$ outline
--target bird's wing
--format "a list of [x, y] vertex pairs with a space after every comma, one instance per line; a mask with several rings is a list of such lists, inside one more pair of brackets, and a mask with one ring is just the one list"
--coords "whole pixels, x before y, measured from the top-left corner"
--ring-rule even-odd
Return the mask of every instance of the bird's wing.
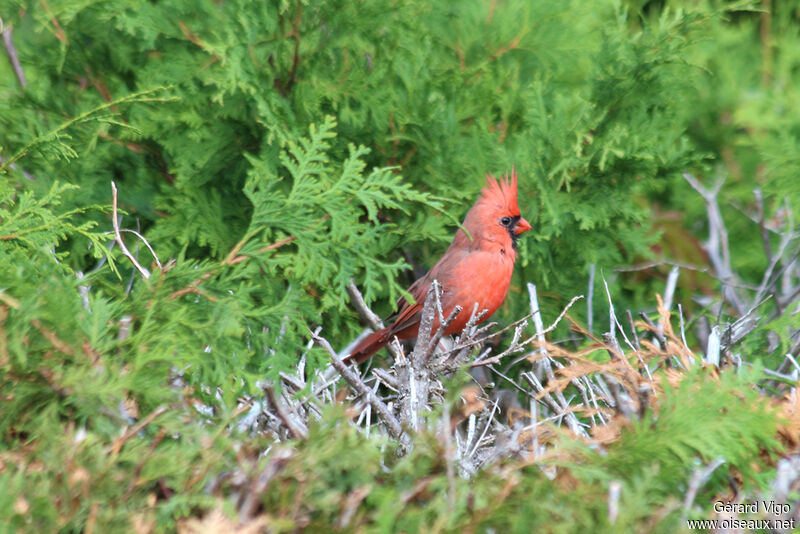
[[409, 293], [414, 297], [415, 302], [412, 306], [404, 297], [399, 298], [400, 307], [397, 313], [391, 328], [391, 333], [395, 334], [416, 323], [419, 322], [426, 294], [432, 280], [429, 273], [415, 281], [409, 289]]
[[445, 254], [428, 273], [414, 282], [408, 291], [414, 298], [415, 304], [411, 305], [402, 296], [397, 302], [401, 303], [395, 320], [391, 327], [392, 334], [397, 333], [415, 324], [419, 323], [424, 305], [431, 283], [436, 280], [440, 283], [444, 291], [442, 299], [442, 308], [446, 315], [451, 307], [450, 302], [452, 293], [452, 287], [456, 281], [454, 275], [458, 263], [463, 260], [470, 250], [450, 248]]

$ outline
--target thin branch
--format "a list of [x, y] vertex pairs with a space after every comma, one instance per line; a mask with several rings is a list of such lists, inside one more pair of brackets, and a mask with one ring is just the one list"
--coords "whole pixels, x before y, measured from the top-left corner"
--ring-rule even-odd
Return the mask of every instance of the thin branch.
[[341, 360], [336, 352], [326, 339], [309, 330], [310, 333], [315, 342], [329, 352], [333, 366], [348, 383], [373, 406], [376, 412], [380, 415], [391, 435], [395, 438], [400, 439], [403, 434], [402, 428], [396, 417], [390, 412], [388, 408], [356, 374], [350, 367]]
[[[148, 249], [153, 257], [158, 267], [163, 270], [163, 267], [157, 255], [154, 250], [144, 236], [137, 231], [132, 229], [120, 228], [120, 232], [124, 232], [131, 233], [138, 237], [145, 245]], [[108, 231], [103, 234], [111, 234], [116, 232]], [[115, 243], [117, 242], [115, 238]]]
[[602, 278], [608, 301], [610, 318], [609, 317], [610, 327], [609, 334], [616, 340], [616, 328], [618, 328], [623, 338], [627, 345], [632, 350], [636, 350], [627, 336], [623, 328], [616, 315], [609, 289], [607, 282], [604, 276]]
[[455, 472], [453, 462], [454, 451], [451, 439], [451, 424], [449, 403], [443, 403], [442, 426], [444, 451], [444, 455], [446, 463], [446, 474], [448, 482], [448, 500], [449, 512], [451, 515], [455, 513], [455, 501], [456, 497], [455, 478]]
[[[252, 256], [247, 254], [237, 255], [234, 253], [239, 251], [234, 247], [231, 252], [222, 263], [222, 265], [236, 265], [248, 259], [253, 256], [279, 248], [296, 240], [298, 236], [292, 235], [258, 249]], [[331, 215], [328, 214], [320, 219], [320, 221], [329, 217]]]
[[[471, 336], [468, 336], [469, 341], [463, 344], [457, 342], [453, 348], [447, 352], [450, 353], [473, 347], [484, 343], [489, 340], [494, 338], [525, 322], [532, 317], [529, 314], [524, 317], [495, 332], [479, 339], [470, 339], [479, 335], [498, 323], [489, 323], [483, 326]], [[467, 332], [471, 327], [476, 325], [488, 312], [487, 308], [478, 313], [474, 313], [470, 320], [465, 327], [463, 332]]]
[[617, 267], [612, 270], [615, 272], [633, 272], [645, 270], [665, 265], [682, 268], [683, 269], [704, 273], [709, 271], [709, 267], [702, 267], [690, 264], [679, 262], [663, 260], [664, 261], [655, 261], [639, 264], [629, 267]]
[[[461, 306], [456, 305], [451, 311], [447, 318], [440, 322], [439, 327], [431, 339], [426, 350], [425, 351], [422, 356], [422, 362], [423, 364], [427, 362], [444, 334], [446, 330], [456, 317], [462, 310]], [[441, 310], [440, 305], [437, 309]]]
[[722, 178], [710, 189], [705, 188], [695, 177], [688, 173], [684, 173], [683, 178], [705, 199], [709, 230], [709, 237], [704, 247], [709, 256], [709, 258], [723, 285], [723, 294], [728, 302], [734, 307], [739, 314], [743, 313], [744, 309], [743, 303], [731, 284], [736, 278], [732, 269], [727, 231], [721, 213], [717, 199], [718, 194], [724, 182]]
[[151, 273], [146, 268], [142, 267], [136, 259], [130, 252], [122, 239], [119, 226], [117, 199], [117, 189], [115, 184], [112, 180], [111, 184], [112, 192], [112, 219], [115, 237], [124, 255], [131, 261], [134, 266], [142, 275], [146, 279], [150, 279]]
[[0, 30], [2, 30], [2, 37], [4, 46], [8, 55], [14, 71], [20, 85], [24, 89], [27, 85], [26, 79], [15, 48], [12, 39], [12, 26], [4, 27], [4, 23], [0, 17]]
[[[627, 308], [626, 313], [628, 320], [629, 325], [632, 333], [634, 346], [637, 351], [641, 349], [638, 335], [636, 329], [631, 311]], [[680, 303], [679, 306], [680, 308]]]
[[492, 410], [488, 418], [484, 429], [480, 437], [476, 441], [472, 451], [468, 453], [468, 457], [472, 457], [478, 449], [481, 442], [485, 436], [487, 432], [490, 427], [495, 414], [499, 406], [499, 402], [494, 401]]
[[678, 266], [673, 266], [668, 276], [664, 294], [664, 307], [667, 311], [671, 310], [680, 270]]
[[753, 192], [756, 202], [757, 210], [757, 221], [759, 228], [765, 253], [768, 260], [772, 260], [773, 256], [773, 252], [771, 247], [769, 234], [766, 228], [765, 223], [764, 203], [763, 194], [760, 188], [755, 188]]
[[739, 342], [748, 334], [757, 328], [761, 317], [754, 315], [755, 311], [768, 301], [772, 299], [772, 295], [768, 295], [756, 303], [740, 317], [730, 327], [731, 333], [730, 338], [725, 344], [724, 348], [728, 348]]
[[113, 441], [111, 448], [109, 452], [113, 456], [117, 455], [127, 441], [140, 432], [144, 428], [154, 421], [154, 420], [168, 411], [168, 406], [159, 406], [137, 423], [121, 436]]
[[175, 99], [152, 97], [148, 95], [168, 88], [170, 87], [157, 87], [157, 88], [140, 91], [118, 99], [112, 102], [108, 102], [91, 110], [89, 110], [65, 122], [54, 129], [44, 134], [39, 136], [20, 149], [0, 165], [0, 174], [6, 173], [8, 168], [11, 168], [15, 162], [23, 157], [33, 148], [58, 137], [62, 132], [77, 124], [85, 122], [91, 117], [119, 105], [131, 102], [161, 102], [174, 100]]
[[593, 332], [593, 305], [594, 283], [596, 271], [596, 264], [592, 263], [590, 266], [587, 296], [587, 330], [591, 335]]
[[300, 61], [300, 57], [299, 53], [301, 41], [300, 32], [300, 26], [302, 19], [302, 4], [298, 4], [298, 8], [293, 21], [292, 22], [293, 28], [291, 34], [295, 40], [295, 44], [292, 65], [289, 76], [282, 89], [282, 96], [285, 96], [289, 93], [296, 82], [296, 75]]
[[[221, 267], [228, 266], [233, 266], [243, 262], [257, 255], [277, 249], [293, 242], [297, 239], [297, 235], [291, 235], [268, 245], [262, 247], [252, 254], [237, 254], [246, 243], [248, 238], [244, 238], [237, 243], [231, 250], [224, 260], [220, 264]], [[200, 293], [197, 288], [200, 283], [217, 273], [218, 269], [213, 269], [193, 281], [186, 287], [176, 291], [170, 295], [169, 299], [172, 300], [189, 293]], [[316, 224], [330, 218], [330, 213], [327, 213], [318, 219], [309, 229], [313, 229]]]
[[367, 305], [362, 295], [355, 284], [354, 280], [350, 278], [346, 286], [346, 290], [354, 307], [364, 321], [368, 323], [370, 327], [377, 331], [382, 329], [384, 326], [383, 322], [380, 317], [371, 310]]
[[705, 361], [707, 364], [711, 364], [719, 367], [720, 359], [721, 333], [722, 329], [719, 325], [715, 325], [712, 329], [708, 337]]
[[[528, 282], [527, 287], [529, 294], [529, 304], [536, 331], [535, 337], [539, 345], [539, 353], [544, 357], [540, 361], [547, 377], [549, 383], [555, 382], [555, 376], [549, 355], [545, 345], [545, 332], [542, 321], [536, 288], [534, 284]], [[566, 414], [567, 423], [576, 435], [583, 435], [579, 422], [574, 414], [569, 410], [570, 406], [566, 399], [561, 391], [557, 391], [555, 395], [558, 404]], [[560, 320], [566, 312], [566, 308], [559, 317], [555, 324]], [[573, 298], [569, 305], [570, 307], [577, 298]], [[577, 384], [577, 379], [571, 382]], [[529, 372], [528, 375], [533, 375], [533, 372]]]
[[660, 327], [653, 322], [649, 317], [646, 312], [642, 311], [639, 315], [642, 320], [650, 327], [653, 334], [656, 338], [661, 349], [662, 350], [666, 350], [668, 345], [666, 340], [664, 337]]
[[437, 307], [441, 308], [441, 304], [438, 296], [441, 291], [441, 286], [437, 280], [433, 280], [427, 294], [421, 314], [420, 323], [416, 344], [413, 352], [411, 356], [411, 361], [419, 368], [425, 361], [424, 355], [428, 354], [429, 346], [432, 340], [431, 335]]
[[608, 497], [608, 511], [609, 523], [613, 525], [617, 520], [619, 513], [619, 504], [622, 487], [622, 483], [618, 480], [613, 480], [609, 482]]
[[252, 480], [244, 495], [244, 500], [239, 508], [238, 517], [241, 524], [250, 524], [251, 519], [255, 516], [260, 505], [262, 496], [275, 476], [282, 471], [289, 461], [297, 453], [290, 449], [278, 449], [272, 453], [269, 461], [262, 472]]
[[536, 332], [536, 338], [539, 344], [539, 352], [543, 354], [547, 353], [546, 349], [544, 346], [545, 340], [544, 329], [537, 293], [536, 286], [528, 281], [527, 288], [529, 292], [529, 304]]
[[[381, 330], [385, 326], [380, 317], [371, 310], [367, 305], [361, 293], [351, 277], [346, 286], [346, 290], [354, 307], [365, 322], [375, 331]], [[386, 345], [387, 349], [396, 360], [400, 358], [400, 353], [392, 342]]]
[[[527, 324], [520, 324], [515, 330], [511, 342], [506, 350], [490, 358], [475, 360], [469, 367], [478, 367], [498, 363], [506, 356], [512, 353], [523, 351], [523, 344], [518, 343], [522, 333]], [[525, 355], [519, 360], [525, 359]]]
[[300, 422], [296, 421], [286, 409], [282, 402], [278, 399], [272, 386], [266, 383], [263, 388], [270, 403], [275, 409], [276, 413], [295, 439], [307, 439], [308, 435], [308, 429]]
[[[539, 337], [552, 331], [556, 328], [567, 312], [577, 300], [584, 298], [583, 294], [572, 298], [552, 324], [547, 328], [537, 333], [518, 344], [520, 348], [529, 344], [538, 339]], [[501, 358], [513, 352], [513, 351], [509, 349], [496, 356], [475, 362], [470, 366], [475, 367], [494, 364], [499, 362]], [[526, 318], [531, 317], [529, 314]]]
[[697, 493], [702, 486], [706, 484], [715, 470], [726, 462], [724, 458], [717, 458], [704, 467], [695, 469], [691, 475], [686, 494], [684, 499], [683, 508], [684, 515], [688, 514], [695, 500]]
[[371, 371], [374, 376], [388, 388], [393, 391], [397, 392], [399, 390], [400, 386], [395, 376], [389, 374], [386, 370], [378, 368], [371, 369]]
[[[564, 307], [559, 315], [553, 323], [547, 328], [541, 332], [542, 335], [550, 332], [554, 330], [563, 318], [567, 312], [573, 305], [577, 301], [584, 298], [584, 295], [579, 295], [572, 298], [568, 304]], [[538, 338], [539, 333], [537, 333]]]

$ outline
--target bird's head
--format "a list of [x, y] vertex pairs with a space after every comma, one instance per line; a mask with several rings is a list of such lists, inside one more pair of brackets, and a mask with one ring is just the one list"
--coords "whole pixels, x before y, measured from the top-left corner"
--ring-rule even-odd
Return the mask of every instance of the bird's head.
[[491, 174], [487, 176], [486, 185], [483, 189], [480, 197], [468, 213], [464, 222], [465, 227], [475, 239], [484, 239], [504, 243], [509, 242], [516, 250], [516, 241], [521, 234], [532, 229], [530, 223], [521, 216], [517, 201], [517, 174], [512, 168], [510, 180], [507, 173], [505, 178], [498, 180]]

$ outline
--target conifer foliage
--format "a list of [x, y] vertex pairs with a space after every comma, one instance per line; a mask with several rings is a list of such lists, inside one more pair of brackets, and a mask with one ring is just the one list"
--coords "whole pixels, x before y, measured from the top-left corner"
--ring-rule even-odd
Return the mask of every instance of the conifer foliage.
[[[800, 13], [778, 2], [388, 1], [0, 0], [0, 307], [0, 526], [6, 531], [77, 532], [514, 531], [673, 531], [691, 517], [713, 517], [713, 500], [796, 500], [798, 431], [797, 372], [800, 235], [793, 228], [800, 201], [798, 182]], [[520, 205], [536, 234], [520, 241], [518, 268], [496, 326], [469, 329], [449, 346], [391, 347], [393, 357], [351, 374], [329, 365], [370, 324], [374, 328], [413, 279], [438, 259], [488, 173], [501, 174], [514, 166], [519, 173]]]

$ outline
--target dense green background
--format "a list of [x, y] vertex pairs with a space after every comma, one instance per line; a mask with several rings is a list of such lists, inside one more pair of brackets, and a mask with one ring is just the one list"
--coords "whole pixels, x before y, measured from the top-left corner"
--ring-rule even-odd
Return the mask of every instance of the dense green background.
[[[27, 85], [23, 89], [6, 55], [0, 61], [0, 227], [0, 485], [15, 490], [0, 497], [0, 514], [8, 528], [79, 531], [93, 512], [101, 530], [125, 529], [151, 506], [161, 529], [172, 530], [178, 517], [201, 514], [215, 504], [203, 485], [266, 444], [230, 430], [237, 397], [260, 392], [255, 383], [293, 367], [316, 325], [340, 349], [363, 329], [343, 289], [351, 277], [383, 316], [410, 282], [436, 261], [489, 173], [520, 172], [520, 207], [535, 229], [522, 240], [512, 291], [496, 319], [508, 323], [527, 310], [526, 282], [536, 282], [546, 317], [552, 317], [573, 295], [586, 293], [590, 264], [596, 266], [594, 321], [607, 312], [600, 274], [609, 280], [618, 309], [651, 310], [669, 266], [622, 274], [613, 270], [647, 261], [673, 260], [705, 268], [705, 205], [681, 176], [686, 171], [708, 184], [724, 176], [720, 202], [731, 239], [733, 265], [747, 283], [758, 284], [766, 267], [759, 227], [740, 211], [753, 212], [753, 188], [764, 190], [766, 212], [775, 216], [781, 204], [800, 214], [800, 11], [790, 2], [725, 2], [505, 1], [491, 2], [341, 1], [329, 2], [0, 0], [1, 22], [11, 29]], [[514, 528], [529, 531], [530, 519], [547, 510], [548, 525], [563, 521], [565, 529], [605, 522], [604, 485], [613, 477], [624, 477], [628, 526], [677, 521], [681, 484], [696, 446], [690, 440], [675, 461], [628, 454], [642, 445], [635, 440], [619, 446], [626, 466], [595, 457], [578, 493], [540, 504], [529, 495], [547, 495], [549, 482], [532, 469], [513, 495], [529, 508]], [[313, 522], [333, 521], [328, 492], [345, 492], [379, 475], [376, 443], [347, 432], [325, 453], [325, 425], [304, 448], [335, 465], [352, 450], [372, 467], [336, 467], [309, 505]], [[375, 527], [392, 525], [386, 507], [439, 457], [419, 443], [416, 460], [404, 459], [361, 519]], [[774, 420], [756, 417], [740, 438], [727, 422], [747, 417], [734, 411], [710, 435], [745, 445], [727, 453], [743, 465], [774, 436]], [[514, 522], [492, 502], [505, 475], [492, 473], [475, 510], [462, 502], [447, 529]], [[133, 233], [125, 241], [154, 276], [144, 281], [111, 242], [111, 180], [118, 185], [123, 228], [138, 230], [155, 249], [163, 270]], [[133, 437], [115, 454], [105, 454], [129, 422], [116, 407], [125, 400], [143, 416], [168, 405], [157, 426]], [[690, 319], [703, 311], [690, 297], [718, 294], [718, 282], [708, 274], [684, 270], [677, 293]], [[766, 362], [767, 326], [754, 333], [748, 360]], [[721, 402], [719, 398], [687, 407], [681, 416], [693, 421]], [[435, 521], [421, 505], [410, 513], [407, 529]], [[778, 318], [782, 351], [788, 351], [787, 320]], [[311, 367], [324, 365], [326, 356], [315, 348], [308, 353]], [[189, 400], [215, 407], [213, 415], [200, 417]], [[36, 518], [19, 510], [17, 494], [24, 495]], [[338, 468], [358, 480], [336, 485]], [[279, 511], [286, 494], [264, 504]], [[182, 372], [182, 391], [167, 379]], [[588, 319], [585, 307], [572, 313], [580, 322]], [[296, 472], [320, 467], [298, 462]]]

